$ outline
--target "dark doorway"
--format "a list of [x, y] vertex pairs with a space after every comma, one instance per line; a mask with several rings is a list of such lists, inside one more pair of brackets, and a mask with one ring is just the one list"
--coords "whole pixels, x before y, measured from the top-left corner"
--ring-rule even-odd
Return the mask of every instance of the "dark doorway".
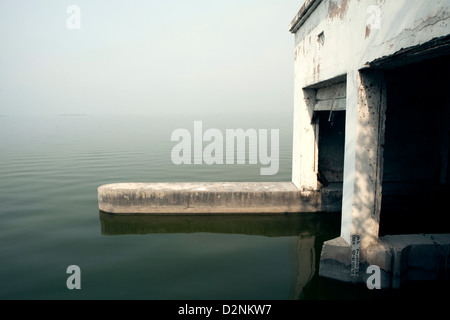
[[318, 151], [318, 178], [323, 186], [328, 186], [329, 184], [342, 185], [343, 181], [344, 156], [345, 144], [345, 111], [319, 111], [317, 113], [319, 126]]
[[450, 71], [449, 56], [445, 56], [384, 71], [387, 85], [387, 102], [383, 173], [383, 190], [380, 227], [380, 235], [406, 233], [427, 233], [446, 232], [450, 231], [448, 225], [442, 222], [448, 210], [447, 203], [450, 198], [449, 159], [450, 116], [449, 95], [450, 84], [449, 77]]

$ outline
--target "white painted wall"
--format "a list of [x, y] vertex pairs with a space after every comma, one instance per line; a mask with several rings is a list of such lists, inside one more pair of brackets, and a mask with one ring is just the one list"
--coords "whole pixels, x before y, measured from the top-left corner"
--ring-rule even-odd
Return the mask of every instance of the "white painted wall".
[[[350, 70], [355, 70], [359, 69], [369, 62], [381, 57], [391, 55], [401, 49], [424, 43], [436, 37], [444, 36], [450, 34], [450, 0], [322, 0], [317, 8], [295, 34], [295, 49], [294, 56], [295, 62], [296, 86], [305, 87], [346, 73]], [[322, 46], [318, 45], [317, 38], [322, 31], [326, 40]], [[365, 31], [372, 26], [379, 29], [372, 28], [369, 32]]]
[[[378, 136], [367, 137], [376, 144], [365, 150], [361, 150], [359, 139], [364, 126], [368, 124], [373, 135], [378, 135], [377, 123], [363, 118], [372, 107], [367, 108], [360, 98], [376, 102], [365, 95], [358, 71], [370, 62], [383, 57], [389, 56], [403, 49], [423, 44], [433, 39], [450, 34], [450, 0], [322, 0], [318, 6], [295, 34], [294, 120], [292, 181], [297, 187], [305, 189], [317, 189], [316, 168], [316, 156], [314, 130], [311, 119], [314, 96], [304, 88], [344, 75], [347, 79], [346, 116], [346, 134], [341, 236], [349, 243], [351, 234], [368, 232], [369, 238], [378, 235], [378, 217], [373, 217], [373, 208], [379, 211], [376, 196], [380, 190], [377, 183], [364, 180], [377, 178], [377, 161], [372, 157], [378, 148]], [[363, 164], [360, 159], [370, 159], [370, 163]], [[368, 191], [361, 195], [361, 186]], [[319, 34], [323, 34], [322, 41], [318, 41]], [[363, 245], [368, 245], [373, 242], [367, 240]], [[365, 167], [371, 172], [366, 174]]]

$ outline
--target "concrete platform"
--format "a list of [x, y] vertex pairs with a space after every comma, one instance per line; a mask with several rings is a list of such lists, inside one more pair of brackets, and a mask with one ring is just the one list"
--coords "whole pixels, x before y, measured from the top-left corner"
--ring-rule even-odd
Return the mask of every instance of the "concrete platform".
[[120, 183], [103, 185], [98, 188], [98, 202], [100, 211], [115, 214], [258, 214], [311, 212], [336, 212], [341, 210], [342, 189], [333, 187], [325, 188], [319, 191], [301, 191], [292, 182], [186, 182], [176, 182], [174, 183]]
[[406, 234], [404, 235], [388, 235], [380, 237], [378, 245], [361, 250], [361, 256], [359, 274], [355, 277], [351, 275], [351, 246], [343, 239], [339, 237], [325, 242], [323, 246], [320, 260], [319, 275], [324, 277], [347, 282], [366, 282], [369, 275], [365, 272], [370, 265], [380, 266], [381, 278], [381, 288], [399, 288], [407, 282], [416, 281], [425, 281], [448, 280], [450, 273], [450, 234]]

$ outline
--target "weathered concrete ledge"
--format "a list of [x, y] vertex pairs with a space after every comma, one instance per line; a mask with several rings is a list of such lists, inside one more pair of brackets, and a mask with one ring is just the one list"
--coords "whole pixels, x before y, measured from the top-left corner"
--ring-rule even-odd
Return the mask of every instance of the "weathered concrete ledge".
[[184, 183], [179, 182], [175, 183], [120, 183], [103, 185], [98, 188], [98, 202], [100, 211], [116, 214], [255, 214], [310, 212], [339, 212], [341, 207], [342, 190], [338, 188], [325, 188], [319, 191], [301, 191], [292, 182], [190, 182]]
[[448, 279], [450, 271], [450, 234], [411, 234], [407, 235], [388, 235], [380, 238], [378, 244], [361, 250], [360, 268], [357, 276], [351, 276], [351, 247], [343, 238], [339, 237], [325, 242], [323, 246], [320, 260], [319, 275], [324, 277], [347, 282], [366, 282], [370, 274], [365, 273], [369, 265], [377, 265], [380, 269], [381, 277], [381, 288], [399, 288], [402, 284], [412, 281], [424, 281]]

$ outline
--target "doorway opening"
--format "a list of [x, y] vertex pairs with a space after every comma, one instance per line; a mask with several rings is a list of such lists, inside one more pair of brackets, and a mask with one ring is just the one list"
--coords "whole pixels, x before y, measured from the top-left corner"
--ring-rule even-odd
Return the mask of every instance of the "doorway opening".
[[[450, 133], [450, 100], [448, 95], [450, 67], [449, 56], [441, 57], [385, 70], [387, 102], [383, 170], [383, 190], [380, 225], [380, 235], [407, 233], [431, 233], [450, 232], [449, 227], [444, 221], [450, 197], [450, 159], [449, 155]], [[442, 219], [442, 223], [436, 222]]]
[[343, 179], [345, 140], [345, 111], [317, 111], [318, 133], [318, 180], [323, 187], [333, 186], [342, 188]]

